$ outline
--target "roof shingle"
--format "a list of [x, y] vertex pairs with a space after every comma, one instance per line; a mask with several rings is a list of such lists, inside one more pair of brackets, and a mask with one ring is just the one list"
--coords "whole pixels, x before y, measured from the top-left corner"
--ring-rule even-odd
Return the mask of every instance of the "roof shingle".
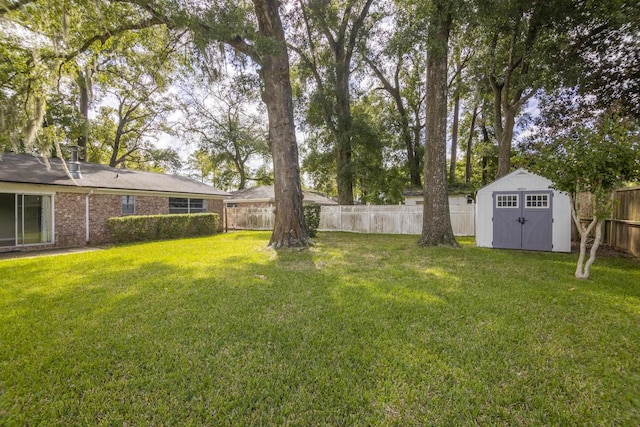
[[39, 184], [67, 186], [75, 186], [83, 188], [90, 188], [113, 189], [173, 193], [196, 194], [226, 197], [228, 193], [192, 179], [180, 176], [114, 168], [100, 164], [81, 162], [80, 167], [81, 178], [74, 181], [66, 174], [60, 159], [54, 158], [48, 159], [52, 168], [48, 169], [43, 159], [33, 156], [8, 153], [4, 153], [0, 159], [0, 182]]

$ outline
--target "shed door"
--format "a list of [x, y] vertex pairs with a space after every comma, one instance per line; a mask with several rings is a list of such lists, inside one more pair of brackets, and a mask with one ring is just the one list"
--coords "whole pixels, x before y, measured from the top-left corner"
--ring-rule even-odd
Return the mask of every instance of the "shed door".
[[552, 191], [514, 191], [512, 192], [493, 192], [493, 247], [498, 248], [552, 251]]
[[493, 192], [493, 199], [494, 212], [493, 219], [493, 248], [521, 249], [522, 245], [522, 225], [519, 220], [522, 216], [521, 211], [521, 192]]

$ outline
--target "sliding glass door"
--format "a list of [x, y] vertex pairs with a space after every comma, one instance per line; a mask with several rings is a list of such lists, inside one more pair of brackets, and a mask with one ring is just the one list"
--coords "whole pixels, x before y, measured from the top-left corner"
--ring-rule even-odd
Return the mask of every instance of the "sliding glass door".
[[51, 243], [53, 238], [52, 195], [37, 195], [0, 193], [0, 246], [9, 246]]
[[16, 199], [16, 195], [14, 194], [0, 193], [0, 246], [16, 246], [16, 207], [15, 203]]

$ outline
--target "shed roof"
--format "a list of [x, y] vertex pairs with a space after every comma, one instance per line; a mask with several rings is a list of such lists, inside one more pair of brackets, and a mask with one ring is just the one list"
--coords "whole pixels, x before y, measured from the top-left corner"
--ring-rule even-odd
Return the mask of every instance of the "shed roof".
[[483, 193], [492, 190], [510, 189], [515, 186], [514, 190], [522, 187], [522, 189], [550, 189], [553, 184], [552, 181], [544, 177], [528, 171], [524, 168], [520, 168], [494, 181], [479, 189], [477, 193]]
[[48, 159], [51, 167], [49, 169], [42, 158], [22, 154], [4, 153], [0, 159], [0, 182], [35, 184], [89, 188], [128, 190], [184, 194], [195, 194], [212, 196], [227, 197], [228, 193], [192, 179], [181, 176], [114, 168], [100, 164], [81, 162], [80, 167], [81, 178], [73, 180], [65, 172], [62, 161], [57, 158]]
[[[275, 202], [275, 191], [273, 186], [260, 186], [238, 190], [231, 193], [231, 197], [225, 201], [228, 203], [238, 203], [259, 202], [266, 203]], [[319, 193], [311, 191], [303, 191], [303, 201], [313, 203], [320, 205], [337, 205], [337, 202]]]

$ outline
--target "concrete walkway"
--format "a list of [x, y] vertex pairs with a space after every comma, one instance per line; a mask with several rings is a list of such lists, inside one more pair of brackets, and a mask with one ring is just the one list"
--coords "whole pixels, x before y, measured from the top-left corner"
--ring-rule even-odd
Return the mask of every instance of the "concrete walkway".
[[92, 247], [81, 247], [77, 248], [65, 248], [24, 251], [16, 251], [0, 253], [0, 261], [11, 259], [26, 258], [34, 258], [46, 256], [67, 255], [102, 250], [102, 248]]

